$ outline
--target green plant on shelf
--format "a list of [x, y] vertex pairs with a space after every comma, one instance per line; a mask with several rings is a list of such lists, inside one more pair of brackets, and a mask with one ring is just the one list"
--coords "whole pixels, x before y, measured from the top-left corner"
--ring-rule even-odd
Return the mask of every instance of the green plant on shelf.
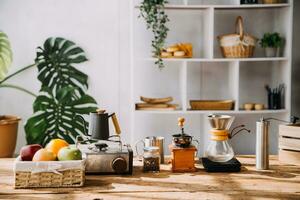
[[279, 33], [275, 32], [273, 33], [266, 33], [264, 34], [262, 40], [261, 38], [260, 43], [261, 47], [266, 48], [278, 48], [282, 46], [283, 44], [283, 39], [280, 35]]
[[165, 4], [169, 2], [165, 0], [143, 0], [140, 5], [140, 13], [139, 17], [143, 17], [145, 21], [147, 26], [147, 29], [150, 29], [153, 33], [153, 39], [151, 43], [153, 50], [153, 54], [157, 59], [158, 60], [154, 63], [157, 64], [159, 68], [163, 68], [164, 66], [163, 60], [161, 59], [160, 55], [161, 51], [164, 46], [167, 35], [169, 30], [166, 24], [169, 20], [168, 16], [165, 12]]
[[[12, 63], [13, 55], [7, 35], [0, 31], [0, 88], [11, 88], [19, 90], [31, 95], [35, 98], [33, 105], [33, 109], [34, 113], [32, 117], [28, 119], [25, 125], [26, 139], [28, 144], [36, 143], [45, 144], [53, 138], [62, 138], [70, 143], [74, 143], [77, 135], [84, 134], [84, 125], [81, 120], [74, 117], [78, 114], [86, 115], [97, 109], [97, 104], [93, 97], [86, 94], [88, 87], [88, 76], [73, 66], [87, 61], [84, 51], [73, 42], [62, 38], [49, 38], [44, 42], [43, 47], [38, 47], [36, 59], [34, 63], [23, 68], [9, 75], [7, 75], [9, 69]], [[38, 72], [38, 79], [41, 83], [41, 90], [36, 94], [20, 86], [12, 84], [7, 84], [8, 80], [24, 71], [37, 66]]]

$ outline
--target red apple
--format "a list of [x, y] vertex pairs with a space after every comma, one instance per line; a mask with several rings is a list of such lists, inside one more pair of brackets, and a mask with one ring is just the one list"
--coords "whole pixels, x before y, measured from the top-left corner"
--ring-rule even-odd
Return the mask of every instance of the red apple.
[[42, 148], [44, 148], [41, 145], [37, 144], [33, 144], [31, 145], [23, 146], [20, 151], [21, 160], [24, 161], [32, 161], [32, 159], [35, 153]]

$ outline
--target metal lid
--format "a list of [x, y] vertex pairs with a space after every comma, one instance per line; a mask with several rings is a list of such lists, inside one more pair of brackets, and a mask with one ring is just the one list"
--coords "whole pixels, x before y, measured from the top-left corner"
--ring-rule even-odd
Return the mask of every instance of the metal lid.
[[156, 152], [159, 152], [159, 147], [155, 146], [152, 146], [148, 147], [144, 147], [144, 151], [147, 152], [154, 152], [152, 153]]

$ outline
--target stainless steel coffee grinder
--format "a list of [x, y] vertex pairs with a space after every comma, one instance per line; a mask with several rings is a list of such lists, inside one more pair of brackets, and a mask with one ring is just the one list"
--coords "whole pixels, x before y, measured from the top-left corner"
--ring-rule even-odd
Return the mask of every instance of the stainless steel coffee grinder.
[[269, 133], [270, 121], [273, 120], [290, 124], [295, 124], [299, 119], [298, 117], [292, 116], [290, 122], [283, 120], [275, 118], [264, 118], [262, 117], [259, 122], [258, 120], [256, 123], [256, 169], [261, 170], [265, 170], [269, 169]]

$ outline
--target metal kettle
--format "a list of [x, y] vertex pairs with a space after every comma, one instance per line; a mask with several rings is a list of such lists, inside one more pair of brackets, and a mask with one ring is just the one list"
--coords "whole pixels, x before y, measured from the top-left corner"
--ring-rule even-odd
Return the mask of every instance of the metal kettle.
[[119, 136], [121, 132], [119, 124], [115, 113], [109, 114], [104, 111], [106, 110], [99, 110], [99, 109], [95, 112], [91, 112], [90, 115], [90, 121], [89, 126], [88, 135], [90, 135], [92, 139], [101, 140], [107, 140], [110, 138], [109, 129], [109, 118], [111, 117], [115, 130], [117, 136]]

